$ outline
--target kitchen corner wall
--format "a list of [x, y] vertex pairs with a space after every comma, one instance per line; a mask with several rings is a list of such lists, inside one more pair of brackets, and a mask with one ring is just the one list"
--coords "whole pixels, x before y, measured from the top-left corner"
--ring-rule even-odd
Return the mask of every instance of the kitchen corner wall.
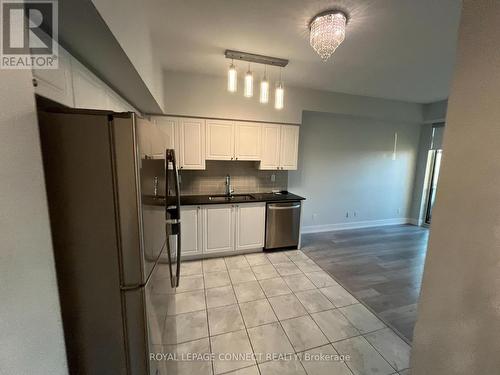
[[[225, 179], [226, 175], [230, 175], [233, 189], [236, 194], [241, 193], [271, 192], [273, 189], [286, 190], [288, 183], [288, 171], [258, 170], [258, 162], [246, 161], [216, 161], [206, 160], [206, 170], [181, 170], [181, 195], [225, 194]], [[275, 182], [271, 180], [273, 174], [275, 177]]]
[[[309, 232], [368, 226], [405, 223], [409, 221], [414, 179], [420, 132], [420, 125], [398, 121], [379, 120], [362, 117], [304, 111], [300, 133], [298, 170], [289, 172], [289, 191], [305, 197], [303, 212], [303, 230]], [[398, 137], [396, 157], [393, 161], [394, 135], [397, 131]]]

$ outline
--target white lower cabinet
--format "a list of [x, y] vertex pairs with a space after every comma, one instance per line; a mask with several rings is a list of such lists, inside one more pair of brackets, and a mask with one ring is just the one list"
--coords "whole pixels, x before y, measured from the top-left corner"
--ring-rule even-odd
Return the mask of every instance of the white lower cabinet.
[[182, 206], [181, 211], [181, 244], [183, 257], [201, 257], [206, 254], [225, 254], [233, 252], [263, 248], [265, 231], [265, 202], [258, 203], [226, 204], [219, 204], [199, 206]]
[[202, 231], [203, 223], [202, 210], [200, 206], [186, 206], [181, 208], [181, 240], [182, 256], [190, 256], [202, 254]]
[[234, 205], [223, 205], [215, 205], [205, 206], [203, 209], [204, 213], [203, 240], [203, 252], [206, 253], [223, 252], [234, 251]]
[[235, 250], [245, 250], [249, 249], [262, 248], [264, 245], [265, 221], [265, 203], [246, 203], [244, 204], [237, 204], [235, 214], [235, 229], [236, 233], [235, 238]]

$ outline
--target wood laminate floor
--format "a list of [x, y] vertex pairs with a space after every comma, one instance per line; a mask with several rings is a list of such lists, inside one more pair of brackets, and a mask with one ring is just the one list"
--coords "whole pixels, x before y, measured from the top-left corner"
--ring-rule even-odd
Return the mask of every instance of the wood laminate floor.
[[429, 232], [426, 228], [409, 225], [399, 225], [360, 229], [308, 234], [302, 236], [302, 250], [322, 268], [329, 273], [341, 284], [382, 319], [396, 330], [411, 344], [416, 317], [418, 300]]

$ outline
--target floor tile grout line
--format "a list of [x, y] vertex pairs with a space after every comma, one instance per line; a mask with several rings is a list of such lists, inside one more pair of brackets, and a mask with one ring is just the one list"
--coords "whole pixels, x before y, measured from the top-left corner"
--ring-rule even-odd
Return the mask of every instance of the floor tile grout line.
[[[312, 316], [305, 308], [298, 298], [297, 299], [296, 294], [295, 297], [302, 305], [306, 311], [306, 312], [309, 317], [318, 328], [323, 335], [327, 340], [328, 344], [318, 346], [317, 348], [322, 347], [328, 345], [330, 345], [337, 354], [339, 354], [337, 350], [330, 341], [323, 330], [321, 328], [316, 322]], [[347, 364], [346, 362], [343, 362], [351, 373], [354, 374], [353, 372]], [[302, 352], [310, 351], [316, 348], [310, 348], [303, 351]], [[307, 374], [307, 370], [303, 364], [300, 360], [302, 366]], [[303, 274], [307, 277], [307, 275], [301, 270]], [[330, 301], [334, 307], [336, 306]], [[289, 258], [292, 262], [293, 262], [293, 260]], [[316, 288], [317, 291], [320, 288]], [[293, 293], [295, 292], [291, 291], [293, 295]], [[284, 332], [285, 331], [286, 332], [283, 327]], [[293, 319], [295, 318], [290, 318]], [[281, 325], [281, 320], [280, 323]], [[296, 354], [298, 353], [297, 351]]]
[[[277, 322], [281, 328], [287, 339], [292, 349], [294, 350], [294, 354], [296, 354], [297, 353], [288, 335], [282, 325], [274, 308], [271, 303], [270, 304], [269, 298], [265, 292], [264, 290], [264, 293], [266, 297], [266, 299], [274, 314], [277, 319]], [[307, 371], [303, 365], [301, 361], [299, 361], [301, 366], [307, 375]], [[272, 361], [272, 360], [268, 361], [261, 362], [264, 363]], [[275, 270], [276, 270], [273, 263], [272, 265]], [[268, 259], [268, 261], [270, 261], [266, 254], [265, 254]], [[260, 366], [258, 366], [259, 370], [260, 373]], [[271, 324], [276, 323], [274, 322], [272, 323], [268, 323]], [[259, 283], [260, 285], [260, 280]]]
[[[388, 363], [390, 367], [394, 369], [397, 373], [398, 370], [385, 358], [380, 351], [375, 348], [373, 344], [367, 340], [361, 332], [347, 316], [340, 310], [339, 311], [339, 313], [343, 315], [353, 326], [355, 328], [362, 334], [356, 337], [362, 336], [365, 341]], [[345, 288], [339, 283], [339, 285], [347, 291], [350, 295], [354, 297], [354, 299], [358, 301], [358, 300], [350, 291]], [[386, 325], [386, 327], [380, 329], [382, 329], [391, 328], [387, 326], [387, 325], [384, 321], [380, 319], [382, 323]], [[355, 304], [350, 304], [352, 305], [342, 306], [343, 307], [345, 307], [354, 305]], [[378, 319], [379, 319], [377, 315], [375, 313], [374, 316]], [[331, 276], [329, 273], [323, 270], [323, 272], [325, 272], [330, 276]], [[322, 332], [324, 333], [321, 329], [322, 328], [318, 326]], [[378, 330], [376, 330], [372, 332], [376, 332]], [[337, 307], [339, 309], [342, 307]], [[351, 368], [348, 365], [349, 369]], [[313, 262], [315, 261], [311, 259]], [[310, 318], [314, 320], [312, 317]], [[338, 280], [333, 279], [336, 281]], [[347, 340], [350, 338], [346, 339]], [[334, 348], [336, 351], [335, 347]]]
[[[208, 305], [206, 291], [206, 287], [204, 290], [205, 307], [206, 309], [207, 330], [208, 336], [209, 349], [211, 356], [212, 354], [212, 345], [210, 335], [210, 328], [208, 316]], [[215, 374], [215, 369], [214, 362], [211, 358], [210, 362], [212, 371], [212, 374]], [[203, 262], [201, 262], [202, 272], [204, 283], [204, 287], [206, 286], [205, 279], [205, 273], [203, 272], [204, 268]]]
[[[390, 367], [397, 371], [388, 360], [365, 338], [363, 334], [358, 335], [360, 336], [355, 336], [357, 337], [361, 336], [370, 346], [372, 346], [375, 351], [388, 363]], [[357, 328], [352, 321], [348, 319], [348, 317], [339, 310], [339, 313], [345, 317], [353, 326], [357, 331], [361, 333]], [[356, 300], [358, 301], [358, 299], [354, 297], [355, 296], [341, 285], [342, 288], [348, 293]], [[311, 318], [316, 324], [323, 334], [327, 337], [319, 325], [315, 322], [313, 317], [311, 315]], [[341, 309], [339, 308], [355, 305], [353, 304], [344, 306], [340, 307], [337, 307], [337, 309]], [[335, 351], [339, 354], [337, 350], [333, 345], [334, 344], [330, 343], [333, 347]], [[355, 372], [349, 367], [346, 362], [346, 366], [352, 371], [350, 372]], [[345, 340], [352, 339], [352, 338], [353, 337], [345, 339]], [[329, 276], [329, 273], [323, 270], [323, 272], [326, 272]], [[332, 301], [332, 303], [336, 308], [336, 306]], [[374, 314], [377, 319], [379, 318]], [[384, 324], [386, 323], [385, 322], [381, 320]], [[381, 329], [385, 329], [387, 327], [385, 327]], [[310, 259], [315, 263], [314, 260]], [[320, 289], [319, 287], [318, 290]]]
[[[308, 257], [310, 259], [324, 272], [325, 272], [331, 277], [342, 287], [361, 303], [364, 306], [392, 330], [393, 330], [395, 334], [401, 338], [404, 341], [411, 347], [412, 345], [406, 337], [405, 337], [396, 329], [389, 323], [384, 319], [378, 316], [378, 314], [374, 311], [366, 304], [361, 300], [360, 300], [354, 296], [356, 295], [350, 291], [349, 288], [347, 288], [332, 274], [324, 269], [312, 259]], [[308, 255], [304, 253], [305, 252], [301, 250], [304, 254], [304, 255]]]
[[[382, 356], [387, 363], [396, 371], [402, 371], [407, 369], [396, 369], [382, 354], [378, 349], [374, 347], [371, 342], [367, 340], [365, 336], [375, 332], [380, 331], [386, 329], [394, 330], [391, 326], [387, 325], [382, 319], [380, 319], [385, 325], [385, 327], [381, 328], [368, 332], [363, 333], [359, 330], [359, 335], [354, 336], [340, 340], [335, 341], [333, 342], [328, 339], [325, 334], [323, 330], [318, 326], [311, 313], [307, 310], [303, 304], [296, 295], [296, 293], [304, 292], [302, 291], [294, 291], [290, 289], [288, 285], [284, 279], [286, 277], [292, 277], [297, 275], [298, 277], [303, 275], [309, 279], [313, 284], [315, 288], [308, 289], [304, 291], [310, 290], [320, 290], [321, 288], [316, 285], [310, 278], [306, 273], [317, 272], [325, 272], [329, 276], [349, 293], [358, 302], [348, 305], [338, 307], [332, 303], [333, 308], [315, 312], [313, 314], [325, 311], [334, 310], [339, 310], [339, 312], [343, 316], [352, 324], [352, 323], [349, 319], [340, 309], [345, 307], [354, 305], [359, 303], [364, 306], [364, 304], [360, 303], [358, 299], [356, 298], [333, 277], [330, 273], [325, 271], [318, 266], [315, 261], [306, 256], [302, 251], [302, 254], [319, 267], [321, 271], [313, 271], [305, 272], [299, 268], [300, 272], [295, 274], [284, 275], [280, 273], [276, 269], [275, 264], [280, 264], [276, 263], [269, 262], [273, 267], [273, 269], [278, 272], [278, 276], [272, 278], [279, 278], [283, 280], [287, 286], [290, 291], [291, 292], [286, 294], [292, 294], [299, 302], [303, 307], [307, 314], [298, 317], [305, 316], [309, 316], [328, 341], [328, 344], [321, 345], [317, 347], [307, 349], [299, 352], [294, 349], [295, 354], [302, 353], [322, 346], [329, 345], [333, 346], [333, 343], [336, 343], [350, 339], [362, 336], [365, 340], [367, 342], [372, 346], [377, 353]], [[234, 294], [234, 286], [238, 284], [242, 284], [247, 283], [253, 281], [257, 281], [261, 288], [260, 282], [267, 279], [258, 280], [258, 279], [235, 284], [231, 278], [229, 277], [231, 287]], [[240, 302], [235, 298], [237, 302], [238, 307], [248, 338], [249, 338], [248, 332], [248, 328], [245, 321], [244, 322], [243, 316], [241, 311]], [[246, 303], [261, 300], [267, 300], [273, 311], [276, 316], [276, 313], [273, 307], [270, 303], [269, 298], [264, 291], [265, 298], [261, 298], [256, 300], [241, 302]], [[207, 324], [209, 327], [208, 316], [208, 306], [206, 298], [206, 289], [213, 289], [205, 287], [204, 293], [205, 299], [205, 309], [207, 312]], [[297, 317], [290, 318], [281, 320], [278, 318], [277, 322], [278, 322], [283, 330], [289, 341], [290, 340], [280, 321], [284, 321], [292, 319], [299, 318]], [[248, 266], [240, 267], [236, 267], [232, 269], [250, 268], [251, 272], [255, 275], [253, 268], [251, 268], [255, 266], [250, 265]], [[229, 269], [227, 266], [227, 262], [225, 262], [225, 258], [221, 258], [224, 262], [226, 269], [225, 273], [226, 271], [229, 275]], [[295, 263], [296, 262], [285, 254], [293, 264], [294, 264], [298, 267]], [[210, 337], [216, 336], [218, 335], [210, 335], [209, 331], [209, 344], [211, 348]], [[266, 324], [259, 325], [251, 328], [259, 327], [268, 324], [273, 324], [271, 323], [264, 323]], [[187, 291], [179, 293], [178, 294], [193, 292], [197, 290], [193, 290], [191, 291]], [[204, 279], [206, 272], [202, 271], [203, 280]], [[250, 339], [249, 341], [251, 346], [254, 352], [253, 346]], [[204, 338], [200, 338], [193, 340], [189, 341], [194, 341], [199, 340]], [[378, 318], [377, 314], [374, 314], [376, 318]], [[299, 258], [303, 261], [304, 261], [304, 258]], [[218, 272], [223, 272], [223, 270], [219, 270]], [[354, 325], [353, 327], [358, 331], [358, 330]], [[231, 331], [229, 332], [224, 332], [226, 333], [235, 332]], [[213, 362], [211, 367], [214, 367]], [[203, 262], [201, 262], [202, 266], [203, 268]], [[252, 365], [245, 367], [250, 367], [254, 365]], [[195, 274], [190, 276], [196, 276]], [[202, 311], [201, 309], [196, 311]], [[405, 342], [406, 344], [406, 340], [402, 340]], [[334, 347], [334, 350], [338, 353]], [[261, 363], [269, 362], [265, 361]], [[260, 373], [260, 368], [258, 368], [258, 369]], [[330, 299], [325, 296], [328, 300]], [[175, 315], [180, 315], [179, 313]], [[164, 318], [166, 319], [168, 315]], [[346, 365], [348, 363], [344, 362]], [[349, 370], [351, 370], [349, 367], [348, 365]]]
[[[244, 325], [246, 334], [252, 350], [252, 354], [255, 356], [256, 353], [249, 335], [247, 326], [241, 310], [240, 304], [238, 302], [237, 304], [243, 324]], [[257, 370], [260, 375], [261, 373], [260, 368], [259, 368], [257, 360], [255, 360], [255, 365], [257, 366]], [[230, 277], [231, 284], [234, 291], [234, 285], [231, 278]], [[250, 268], [252, 274], [255, 278], [255, 275], [251, 267]]]

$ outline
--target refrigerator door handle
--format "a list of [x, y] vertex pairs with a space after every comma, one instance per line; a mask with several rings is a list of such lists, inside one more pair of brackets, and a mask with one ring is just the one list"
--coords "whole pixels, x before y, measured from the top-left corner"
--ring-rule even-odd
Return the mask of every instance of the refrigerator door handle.
[[[170, 199], [165, 199], [166, 205], [166, 213], [167, 221], [166, 226], [171, 225], [172, 229], [172, 234], [176, 235], [176, 242], [177, 246], [176, 251], [176, 267], [175, 274], [171, 273], [172, 277], [171, 281], [172, 287], [176, 287], [179, 285], [180, 277], [180, 268], [181, 246], [181, 230], [180, 207], [180, 191], [178, 171], [174, 149], [166, 149], [165, 168], [165, 173], [168, 175], [169, 163], [172, 163], [172, 169], [174, 177], [175, 203], [170, 201]], [[171, 272], [171, 255], [169, 251], [169, 261]], [[166, 198], [168, 195], [168, 186], [166, 186]], [[167, 232], [167, 241], [169, 240], [168, 235], [168, 229]]]
[[181, 210], [180, 199], [180, 190], [178, 170], [176, 162], [175, 151], [170, 149], [172, 156], [172, 160], [175, 179], [175, 188], [177, 208], [176, 207], [177, 217], [177, 249], [176, 265], [177, 269], [176, 270], [176, 274], [175, 287], [179, 287], [180, 277], [181, 251], [181, 221], [180, 214]]
[[169, 211], [168, 182], [168, 177], [169, 165], [170, 159], [169, 150], [166, 150], [165, 154], [165, 158], [164, 167], [166, 181], [165, 182], [165, 249], [167, 253], [168, 260], [168, 264], [170, 276], [170, 281], [172, 288], [175, 285], [172, 270], [172, 260], [170, 248], [170, 231], [168, 227], [172, 225], [169, 221]]

